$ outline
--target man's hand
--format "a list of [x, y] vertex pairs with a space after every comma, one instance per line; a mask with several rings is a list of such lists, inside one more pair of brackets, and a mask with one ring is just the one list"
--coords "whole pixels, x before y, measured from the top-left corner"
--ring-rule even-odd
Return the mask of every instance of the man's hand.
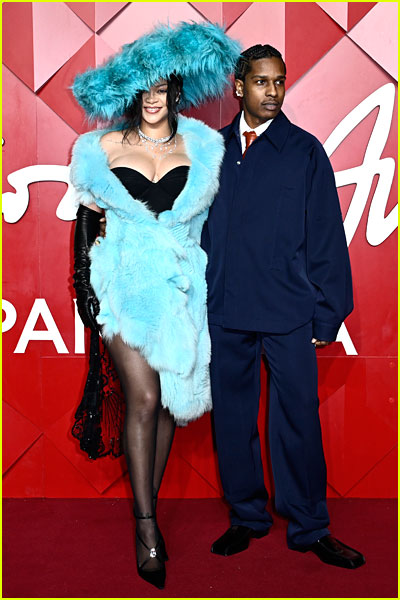
[[107, 218], [103, 217], [99, 220], [100, 231], [99, 232], [99, 236], [105, 238], [106, 236], [106, 219]]
[[312, 338], [311, 342], [315, 345], [316, 348], [319, 348], [324, 347], [330, 344], [332, 342], [327, 341], [319, 340], [315, 338]]

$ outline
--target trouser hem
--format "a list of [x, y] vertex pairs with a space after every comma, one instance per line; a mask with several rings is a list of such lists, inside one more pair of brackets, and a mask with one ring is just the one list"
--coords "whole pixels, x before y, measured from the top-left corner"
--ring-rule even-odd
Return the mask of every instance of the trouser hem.
[[295, 543], [288, 539], [287, 542], [288, 548], [294, 550], [299, 550], [303, 547], [312, 545], [315, 542], [325, 536], [331, 534], [328, 528], [322, 528], [324, 529], [315, 530], [310, 532], [303, 536], [299, 535], [296, 536], [296, 543]]

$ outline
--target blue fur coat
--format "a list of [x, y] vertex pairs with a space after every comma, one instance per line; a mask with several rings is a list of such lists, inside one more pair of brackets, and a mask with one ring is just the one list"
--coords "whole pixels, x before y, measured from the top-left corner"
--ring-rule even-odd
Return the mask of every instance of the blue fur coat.
[[178, 422], [186, 422], [194, 419], [211, 409], [211, 400], [209, 376], [210, 344], [207, 321], [205, 269], [207, 258], [199, 243], [203, 225], [218, 187], [219, 172], [224, 150], [223, 137], [200, 121], [179, 116], [178, 132], [183, 136], [187, 154], [192, 162], [185, 187], [176, 199], [172, 209], [161, 213], [157, 218], [143, 202], [133, 198], [109, 168], [107, 157], [99, 143], [106, 130], [98, 130], [82, 135], [75, 143], [71, 165], [71, 180], [79, 195], [79, 202], [88, 205], [94, 202], [106, 210], [107, 234], [91, 251], [91, 283], [100, 303], [99, 324], [103, 325], [103, 337], [107, 339], [118, 333], [128, 345], [139, 350], [150, 366], [159, 372], [163, 406], [168, 408]]

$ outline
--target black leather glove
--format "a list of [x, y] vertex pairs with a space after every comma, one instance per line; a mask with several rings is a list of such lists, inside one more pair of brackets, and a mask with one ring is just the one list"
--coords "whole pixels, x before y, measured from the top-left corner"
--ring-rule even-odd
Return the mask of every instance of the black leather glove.
[[75, 228], [74, 247], [74, 273], [73, 277], [77, 300], [77, 306], [78, 312], [85, 327], [89, 327], [93, 331], [98, 331], [99, 329], [96, 318], [99, 312], [99, 303], [90, 284], [90, 262], [89, 251], [99, 233], [99, 220], [103, 217], [102, 213], [93, 210], [83, 205], [80, 205], [77, 212], [77, 216]]

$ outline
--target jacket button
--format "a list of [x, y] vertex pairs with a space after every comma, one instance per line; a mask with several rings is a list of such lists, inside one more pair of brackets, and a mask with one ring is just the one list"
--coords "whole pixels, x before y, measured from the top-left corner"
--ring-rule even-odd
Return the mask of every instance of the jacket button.
[[241, 161], [237, 161], [237, 163], [235, 164], [240, 165], [241, 163]]

